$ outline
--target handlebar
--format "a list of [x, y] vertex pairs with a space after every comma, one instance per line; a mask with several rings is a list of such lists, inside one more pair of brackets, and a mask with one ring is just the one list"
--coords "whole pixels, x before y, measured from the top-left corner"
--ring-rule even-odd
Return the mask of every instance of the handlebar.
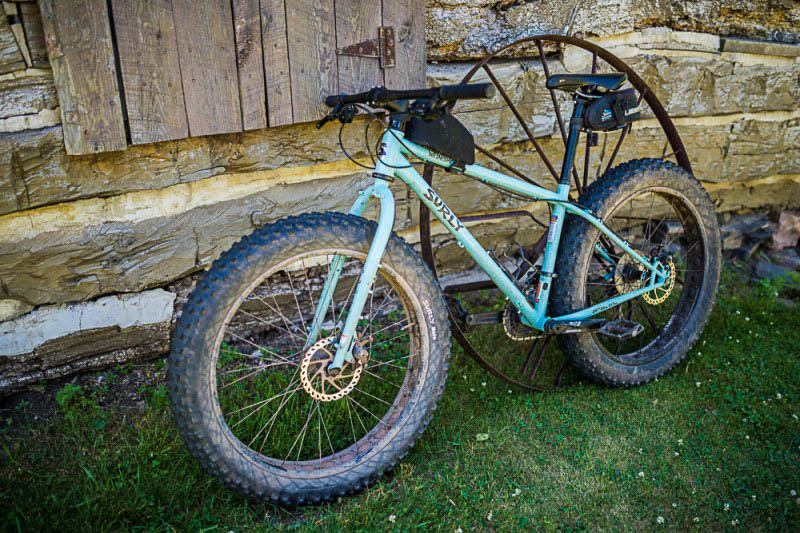
[[433, 88], [406, 90], [390, 90], [383, 87], [376, 87], [368, 91], [349, 95], [333, 95], [325, 98], [325, 104], [329, 107], [334, 107], [340, 104], [362, 103], [367, 104], [379, 104], [397, 100], [404, 100], [420, 98], [428, 98], [449, 101], [464, 99], [492, 98], [497, 91], [493, 83], [483, 83], [481, 84], [464, 84], [444, 86]]

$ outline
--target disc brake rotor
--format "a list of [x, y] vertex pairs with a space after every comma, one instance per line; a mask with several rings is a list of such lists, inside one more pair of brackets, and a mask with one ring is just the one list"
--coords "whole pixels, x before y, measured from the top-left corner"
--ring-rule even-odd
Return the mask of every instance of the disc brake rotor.
[[670, 258], [667, 263], [670, 271], [669, 275], [665, 284], [653, 290], [642, 295], [644, 300], [651, 305], [659, 305], [668, 299], [675, 285], [676, 275], [674, 261]]
[[358, 363], [351, 364], [345, 361], [339, 373], [335, 376], [328, 374], [327, 367], [333, 362], [335, 355], [335, 344], [336, 337], [331, 336], [319, 340], [307, 349], [300, 366], [300, 377], [303, 388], [315, 400], [327, 402], [335, 401], [345, 397], [356, 387], [364, 367]]

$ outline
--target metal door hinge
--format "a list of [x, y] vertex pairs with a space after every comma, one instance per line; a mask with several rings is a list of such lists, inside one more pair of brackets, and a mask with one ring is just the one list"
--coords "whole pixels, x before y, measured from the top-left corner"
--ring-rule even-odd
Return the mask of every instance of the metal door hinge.
[[366, 40], [358, 43], [342, 47], [337, 49], [337, 55], [376, 58], [380, 58], [380, 66], [384, 69], [396, 67], [396, 43], [394, 27], [388, 26], [382, 26], [378, 28], [378, 38]]

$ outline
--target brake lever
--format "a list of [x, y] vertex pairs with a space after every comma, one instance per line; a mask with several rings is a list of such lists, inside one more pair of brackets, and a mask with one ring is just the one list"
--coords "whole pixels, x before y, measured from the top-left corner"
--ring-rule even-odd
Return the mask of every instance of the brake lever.
[[357, 108], [351, 104], [344, 106], [340, 103], [338, 103], [331, 112], [317, 123], [316, 128], [319, 129], [328, 122], [337, 119], [343, 124], [347, 124], [351, 123], [358, 112]]

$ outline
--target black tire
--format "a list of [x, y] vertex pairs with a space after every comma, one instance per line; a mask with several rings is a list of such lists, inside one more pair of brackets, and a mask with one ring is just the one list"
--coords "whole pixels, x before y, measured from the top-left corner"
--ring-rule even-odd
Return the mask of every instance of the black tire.
[[445, 384], [450, 352], [450, 336], [445, 303], [440, 289], [429, 268], [406, 242], [392, 233], [378, 273], [397, 285], [409, 302], [409, 314], [419, 321], [414, 326], [417, 351], [408, 355], [408, 367], [398, 395], [382, 419], [359, 443], [370, 437], [369, 447], [352, 444], [338, 455], [323, 458], [320, 444], [320, 459], [298, 461], [282, 459], [274, 458], [249, 447], [236, 436], [227, 423], [218, 397], [217, 366], [223, 332], [247, 293], [287, 258], [302, 257], [319, 249], [350, 250], [354, 256], [367, 253], [377, 225], [360, 217], [333, 213], [314, 213], [284, 219], [261, 228], [238, 242], [218, 259], [200, 281], [191, 295], [175, 328], [168, 365], [168, 388], [177, 427], [192, 453], [207, 471], [229, 487], [250, 498], [288, 505], [314, 503], [351, 493], [364, 487], [394, 465], [407, 453], [430, 421]]
[[[682, 360], [703, 330], [713, 307], [720, 276], [720, 241], [718, 224], [712, 202], [700, 183], [680, 166], [658, 159], [643, 159], [626, 162], [614, 168], [587, 188], [580, 201], [621, 236], [613, 222], [617, 222], [629, 233], [637, 232], [641, 253], [662, 252], [665, 247], [676, 251], [676, 262], [683, 250], [684, 271], [676, 266], [677, 278], [664, 308], [649, 304], [640, 297], [603, 313], [603, 318], [639, 318], [646, 328], [639, 341], [616, 341], [617, 351], [610, 347], [610, 339], [595, 332], [561, 335], [558, 342], [571, 363], [592, 380], [610, 386], [634, 386], [644, 384], [666, 374]], [[600, 231], [580, 217], [568, 217], [556, 263], [557, 273], [550, 302], [551, 316], [562, 316], [579, 310], [608, 297], [633, 290], [619, 274], [625, 254], [621, 251], [614, 267], [596, 253], [595, 243], [603, 242]], [[661, 211], [652, 205], [657, 199], [676, 213], [679, 223], [663, 224], [667, 216], [656, 225], [652, 215]], [[665, 226], [682, 234], [678, 242], [674, 235], [667, 242]], [[648, 218], [636, 215], [649, 211], [640, 199], [652, 197]], [[638, 283], [643, 277], [634, 271], [633, 283]], [[591, 297], [603, 290], [606, 296]], [[630, 215], [622, 209], [629, 205]]]

